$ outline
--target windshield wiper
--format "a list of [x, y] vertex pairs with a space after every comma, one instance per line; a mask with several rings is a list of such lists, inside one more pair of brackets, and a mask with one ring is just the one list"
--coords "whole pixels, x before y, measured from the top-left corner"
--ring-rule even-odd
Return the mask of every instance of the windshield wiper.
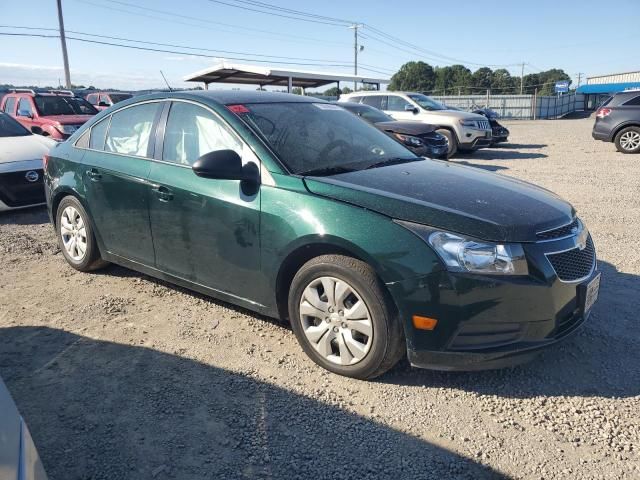
[[377, 162], [370, 165], [365, 168], [365, 170], [368, 169], [378, 168], [380, 167], [398, 164], [406, 163], [418, 160], [422, 160], [422, 157], [394, 157]]
[[325, 167], [314, 169], [309, 170], [297, 173], [300, 175], [307, 176], [325, 176], [351, 172], [355, 171], [355, 169], [342, 166], [332, 166], [328, 167]]

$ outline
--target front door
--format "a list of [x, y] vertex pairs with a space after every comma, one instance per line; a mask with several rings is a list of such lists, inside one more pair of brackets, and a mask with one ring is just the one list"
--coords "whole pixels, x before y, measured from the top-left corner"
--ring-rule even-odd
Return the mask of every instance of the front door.
[[394, 119], [403, 121], [408, 120], [413, 121], [417, 120], [417, 115], [411, 110], [407, 111], [406, 108], [415, 108], [415, 106], [402, 97], [397, 95], [389, 95], [387, 98], [387, 104], [385, 112], [393, 117]]
[[136, 105], [123, 109], [104, 119], [92, 127], [89, 145], [84, 157], [84, 180], [90, 213], [102, 242], [108, 252], [152, 267], [155, 260], [149, 220], [148, 177], [152, 161], [154, 143], [154, 124], [159, 116], [162, 104], [157, 102]]
[[156, 255], [156, 267], [163, 271], [214, 289], [244, 298], [253, 299], [252, 289], [260, 263], [259, 229], [260, 225], [260, 191], [245, 192], [240, 181], [209, 179], [197, 177], [190, 167], [199, 156], [212, 151], [230, 149], [237, 151], [245, 161], [257, 161], [250, 149], [244, 145], [223, 120], [206, 108], [190, 102], [174, 101], [168, 113], [162, 145], [156, 149], [157, 162], [152, 165], [149, 179], [153, 186], [149, 189], [150, 217]]

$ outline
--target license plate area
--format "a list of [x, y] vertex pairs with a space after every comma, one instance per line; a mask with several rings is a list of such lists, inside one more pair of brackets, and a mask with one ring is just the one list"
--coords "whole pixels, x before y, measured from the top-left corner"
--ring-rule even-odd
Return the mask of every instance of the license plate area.
[[588, 315], [592, 308], [598, 299], [601, 275], [599, 272], [589, 283], [583, 284], [579, 286], [579, 298], [581, 299], [581, 303], [583, 307], [583, 311], [584, 315]]

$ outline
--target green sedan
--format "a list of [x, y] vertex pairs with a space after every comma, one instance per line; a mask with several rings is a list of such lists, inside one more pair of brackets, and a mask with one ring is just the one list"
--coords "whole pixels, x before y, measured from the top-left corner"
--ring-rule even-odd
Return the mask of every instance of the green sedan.
[[168, 92], [130, 99], [100, 113], [45, 157], [45, 187], [49, 212], [66, 262], [80, 271], [92, 271], [112, 262], [290, 323], [304, 351], [314, 362], [335, 373], [358, 378], [373, 378], [387, 371], [405, 355], [415, 367], [464, 370], [500, 367], [522, 362], [574, 332], [586, 320], [597, 297], [599, 282], [594, 245], [587, 230], [570, 204], [542, 188], [480, 170], [420, 157], [339, 106], [309, 97], [261, 92], [204, 92]]

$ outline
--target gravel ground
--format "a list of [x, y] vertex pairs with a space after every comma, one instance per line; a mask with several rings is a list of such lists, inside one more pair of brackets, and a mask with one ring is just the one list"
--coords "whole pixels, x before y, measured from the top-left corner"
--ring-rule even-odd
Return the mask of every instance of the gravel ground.
[[635, 238], [640, 230], [640, 156], [618, 155], [612, 145], [590, 140], [591, 119], [510, 123], [512, 143], [454, 160], [543, 185], [572, 202], [592, 232], [597, 246], [603, 278], [600, 299], [588, 324], [576, 336], [527, 365], [507, 370], [473, 373], [441, 373], [412, 369], [405, 362], [375, 382], [354, 381], [324, 372], [305, 357], [288, 326], [114, 266], [93, 274], [78, 273], [64, 263], [43, 209], [0, 215], [0, 375], [4, 378], [28, 424], [51, 480], [261, 478], [285, 479], [446, 478], [605, 479], [640, 478], [640, 256]]

